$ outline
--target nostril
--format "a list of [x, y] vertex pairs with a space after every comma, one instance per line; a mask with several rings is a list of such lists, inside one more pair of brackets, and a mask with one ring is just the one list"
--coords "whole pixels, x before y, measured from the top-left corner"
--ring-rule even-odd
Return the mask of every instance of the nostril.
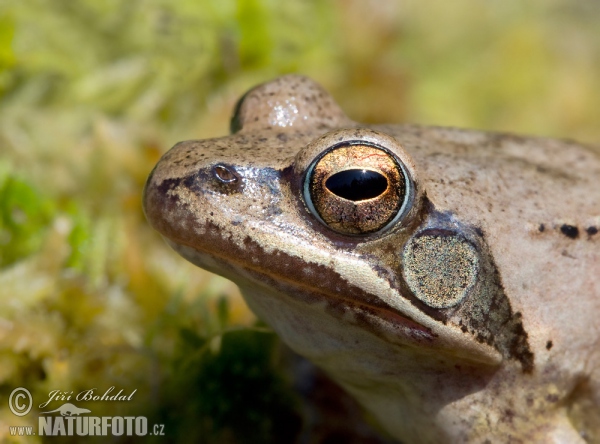
[[226, 166], [222, 164], [219, 164], [214, 166], [212, 170], [213, 174], [220, 182], [225, 183], [236, 183], [240, 177], [237, 173], [232, 167]]

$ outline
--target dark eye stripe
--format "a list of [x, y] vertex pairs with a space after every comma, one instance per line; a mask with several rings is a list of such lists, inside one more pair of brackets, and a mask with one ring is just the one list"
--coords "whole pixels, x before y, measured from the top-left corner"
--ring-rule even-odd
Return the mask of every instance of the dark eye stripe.
[[374, 198], [382, 194], [388, 188], [388, 182], [385, 176], [375, 171], [359, 169], [350, 169], [336, 173], [327, 179], [325, 185], [334, 194], [345, 199], [353, 201], [360, 201]]

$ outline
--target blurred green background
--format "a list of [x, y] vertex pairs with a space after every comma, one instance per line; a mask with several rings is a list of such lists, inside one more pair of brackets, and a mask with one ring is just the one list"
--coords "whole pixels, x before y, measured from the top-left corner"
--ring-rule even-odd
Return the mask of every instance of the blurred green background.
[[[593, 0], [433, 0], [429, 1], [289, 0], [0, 0], [0, 442], [43, 443], [42, 437], [10, 437], [8, 425], [37, 425], [38, 406], [53, 389], [76, 392], [95, 387], [101, 392], [112, 386], [136, 393], [131, 403], [85, 403], [97, 415], [147, 415], [153, 422], [166, 423], [166, 437], [155, 442], [292, 442], [302, 430], [302, 401], [293, 388], [277, 339], [254, 319], [233, 284], [191, 266], [172, 252], [146, 223], [140, 206], [144, 180], [160, 156], [179, 140], [226, 135], [234, 102], [250, 87], [284, 73], [305, 73], [324, 85], [353, 119], [368, 122], [410, 122], [566, 137], [593, 144], [600, 142], [600, 2]], [[10, 412], [6, 401], [13, 387], [27, 386], [36, 401], [32, 413], [20, 418]], [[76, 437], [48, 442], [89, 442]]]

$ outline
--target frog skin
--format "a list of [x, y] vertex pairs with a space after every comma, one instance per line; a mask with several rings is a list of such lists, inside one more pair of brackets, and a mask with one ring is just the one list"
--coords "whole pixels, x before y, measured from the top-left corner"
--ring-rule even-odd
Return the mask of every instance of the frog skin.
[[575, 142], [446, 128], [409, 125], [362, 125], [347, 118], [328, 93], [307, 77], [288, 75], [252, 89], [237, 102], [231, 136], [178, 143], [163, 156], [150, 175], [144, 193], [144, 209], [149, 222], [179, 254], [196, 265], [237, 282], [250, 308], [274, 329], [293, 350], [317, 364], [357, 400], [394, 438], [407, 443], [475, 442], [480, 443], [600, 443], [600, 154]]

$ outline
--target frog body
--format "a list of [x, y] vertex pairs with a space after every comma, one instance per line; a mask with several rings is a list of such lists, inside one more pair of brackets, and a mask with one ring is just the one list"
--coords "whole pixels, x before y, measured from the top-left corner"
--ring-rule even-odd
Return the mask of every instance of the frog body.
[[575, 142], [446, 128], [409, 125], [362, 125], [347, 118], [324, 89], [306, 77], [288, 75], [252, 89], [238, 102], [230, 136], [177, 143], [158, 163], [145, 185], [144, 206], [148, 220], [177, 252], [193, 263], [237, 282], [251, 310], [270, 325], [292, 349], [316, 363], [358, 400], [394, 438], [410, 443], [465, 442], [600, 442], [600, 185], [600, 153]]

